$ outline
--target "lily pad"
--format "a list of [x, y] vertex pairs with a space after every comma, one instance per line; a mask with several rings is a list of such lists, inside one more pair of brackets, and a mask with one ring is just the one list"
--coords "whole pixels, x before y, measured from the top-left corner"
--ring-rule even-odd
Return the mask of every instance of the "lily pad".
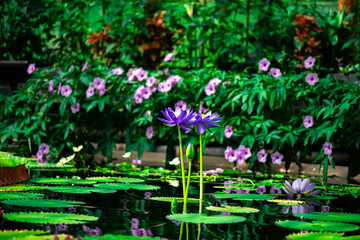
[[117, 191], [115, 189], [111, 189], [91, 187], [70, 186], [58, 186], [56, 187], [49, 187], [48, 189], [49, 191], [65, 193], [80, 194], [103, 193], [113, 193]]
[[37, 199], [44, 198], [44, 195], [39, 193], [21, 192], [2, 192], [0, 195], [0, 200], [7, 199]]
[[3, 214], [3, 218], [4, 218], [10, 221], [14, 221], [31, 223], [48, 224], [82, 224], [88, 221], [94, 221], [98, 220], [98, 217], [91, 216], [87, 215], [75, 214], [66, 213], [44, 212], [13, 212], [11, 213], [7, 213]]
[[100, 188], [104, 188], [120, 190], [127, 190], [131, 188], [132, 189], [144, 191], [156, 190], [160, 189], [160, 186], [151, 185], [141, 184], [130, 184], [126, 183], [122, 184], [123, 183], [102, 183], [100, 184], [95, 184], [94, 187]]
[[32, 179], [31, 182], [41, 184], [59, 185], [74, 184], [81, 184], [79, 185], [88, 184], [94, 184], [97, 182], [85, 179], [76, 179], [58, 178], [39, 178], [37, 179]]
[[114, 181], [116, 180], [111, 177], [89, 177], [85, 179], [88, 180], [94, 181], [98, 183], [99, 182], [116, 182]]
[[184, 213], [185, 214], [175, 214], [166, 216], [169, 220], [189, 223], [193, 223], [218, 224], [222, 224], [235, 223], [242, 222], [246, 220], [246, 218], [240, 216], [224, 215], [218, 215], [208, 216], [204, 214], [198, 214], [192, 213], [188, 214]]
[[293, 200], [277, 199], [270, 199], [272, 200], [267, 200], [268, 202], [277, 203], [279, 205], [293, 206], [305, 203], [304, 201]]
[[311, 232], [307, 233], [297, 233], [289, 235], [286, 238], [289, 240], [335, 240], [342, 239], [347, 240], [347, 238], [342, 238], [342, 237], [344, 233], [333, 233], [325, 232], [327, 233], [319, 232]]
[[19, 206], [30, 207], [45, 207], [49, 208], [66, 207], [77, 207], [81, 205], [85, 204], [85, 202], [74, 201], [70, 201], [51, 199], [47, 200], [43, 199], [25, 199], [21, 200], [6, 200], [2, 202], [3, 204]]
[[233, 206], [215, 207], [217, 206], [210, 206], [205, 208], [210, 211], [222, 212], [237, 213], [252, 213], [259, 212], [259, 210], [254, 208], [249, 207]]
[[271, 195], [261, 194], [214, 194], [216, 198], [221, 199], [225, 199], [242, 200], [251, 201], [255, 200], [258, 201], [274, 199], [275, 197]]
[[301, 217], [307, 219], [325, 221], [345, 222], [358, 223], [360, 223], [360, 214], [341, 213], [327, 212], [315, 212], [317, 213], [305, 214], [300, 213], [294, 214], [297, 217]]
[[326, 231], [335, 232], [341, 232], [354, 231], [359, 229], [359, 227], [355, 225], [346, 223], [329, 222], [321, 221], [306, 222], [304, 221], [295, 221], [289, 220], [287, 221], [280, 221], [276, 222], [276, 225], [283, 227], [291, 228], [295, 229], [313, 231], [321, 231], [328, 232]]
[[110, 177], [115, 180], [117, 181], [115, 182], [128, 183], [141, 183], [145, 181], [144, 179], [135, 178], [121, 177]]
[[[177, 197], [151, 197], [150, 200], [160, 201], [167, 202], [172, 202], [174, 198], [175, 200], [176, 198], [177, 202], [183, 202], [183, 198]], [[199, 199], [192, 198], [188, 198], [188, 203], [199, 203]]]
[[[48, 231], [38, 230], [14, 230], [8, 231], [4, 230], [6, 231], [0, 231], [0, 235], [2, 240], [6, 240], [21, 239], [26, 239], [34, 236], [37, 235], [49, 234], [49, 232]], [[39, 236], [36, 237], [39, 238]]]
[[0, 187], [0, 192], [5, 191], [20, 191], [37, 190], [42, 190], [47, 188], [47, 186], [42, 186], [30, 185], [19, 184], [15, 185], [12, 185]]
[[81, 238], [84, 240], [120, 240], [118, 239], [125, 240], [135, 240], [139, 239], [144, 240], [162, 240], [163, 238], [152, 237], [148, 236], [132, 236], [118, 235], [106, 234], [102, 236], [86, 236]]

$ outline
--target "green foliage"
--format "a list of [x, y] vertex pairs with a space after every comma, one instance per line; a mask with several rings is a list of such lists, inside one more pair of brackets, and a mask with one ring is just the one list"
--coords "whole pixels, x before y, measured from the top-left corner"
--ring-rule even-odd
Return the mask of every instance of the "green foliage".
[[222, 215], [216, 215], [208, 216], [204, 214], [198, 214], [193, 213], [189, 214], [175, 214], [166, 216], [169, 220], [190, 223], [195, 223], [200, 224], [198, 223], [211, 224], [222, 224], [235, 223], [242, 222], [246, 220], [246, 218], [240, 216]]
[[61, 213], [49, 212], [22, 212], [16, 213], [12, 212], [14, 213], [7, 213], [3, 215], [4, 218], [10, 221], [14, 221], [31, 223], [48, 224], [82, 224], [88, 221], [94, 221], [98, 220], [98, 217], [91, 216], [78, 214]]
[[102, 183], [100, 184], [95, 184], [94, 187], [101, 188], [110, 189], [123, 190], [127, 190], [132, 189], [144, 191], [156, 190], [160, 189], [160, 186], [151, 185], [141, 184], [119, 183]]
[[28, 239], [36, 236], [39, 240], [39, 236], [37, 235], [42, 235], [50, 233], [48, 231], [38, 230], [12, 230], [8, 231], [4, 230], [6, 231], [0, 231], [0, 235], [2, 240], [24, 239]]
[[222, 212], [237, 213], [254, 213], [259, 212], [259, 210], [254, 208], [247, 207], [235, 206], [230, 206], [220, 207], [210, 206], [205, 208], [210, 211]]
[[[178, 202], [183, 202], [183, 198], [179, 197], [151, 197], [150, 200], [160, 201], [165, 202], [171, 202], [175, 199]], [[188, 199], [187, 198], [188, 202], [189, 203], [199, 203], [199, 199], [189, 198]]]
[[255, 200], [256, 201], [260, 201], [274, 199], [275, 197], [270, 195], [262, 194], [214, 194], [216, 198], [221, 199], [225, 199], [242, 200], [246, 200], [251, 201]]
[[39, 193], [21, 192], [1, 192], [0, 196], [0, 200], [8, 199], [6, 200], [13, 199], [37, 199], [44, 198], [44, 195]]
[[6, 152], [1, 152], [0, 150], [0, 167], [15, 167], [19, 165], [26, 164], [27, 162], [26, 158], [15, 156]]
[[18, 184], [16, 185], [12, 185], [4, 186], [0, 187], [0, 191], [21, 191], [36, 190], [40, 190], [45, 189], [48, 187], [46, 186], [42, 186], [30, 185]]
[[344, 233], [328, 233], [314, 232], [311, 232], [307, 233], [295, 233], [287, 236], [286, 238], [289, 240], [331, 240], [344, 239], [348, 239], [342, 237]]
[[33, 207], [50, 208], [54, 208], [77, 207], [81, 205], [85, 204], [85, 202], [75, 201], [70, 201], [51, 199], [46, 199], [48, 200], [42, 199], [23, 199], [21, 200], [8, 200], [2, 201], [3, 204], [19, 206], [24, 207]]
[[83, 194], [102, 193], [113, 193], [117, 191], [114, 189], [104, 188], [90, 187], [86, 187], [68, 186], [60, 186], [58, 187], [48, 187], [48, 189], [49, 191], [65, 193], [78, 194]]
[[84, 179], [58, 178], [40, 178], [36, 179], [31, 179], [31, 182], [41, 184], [59, 185], [72, 184], [80, 185], [95, 184], [96, 182], [97, 181], [87, 180], [89, 179]]
[[278, 221], [277, 220], [276, 225], [283, 227], [291, 228], [295, 229], [312, 231], [339, 232], [355, 231], [359, 229], [359, 227], [355, 225], [351, 224], [343, 223], [332, 222], [318, 221], [309, 222], [299, 221], [287, 220], [289, 221]]
[[343, 222], [360, 223], [360, 214], [341, 213], [329, 212], [323, 213], [325, 212], [315, 212], [317, 213], [304, 214], [300, 213], [296, 214], [293, 215], [295, 216], [303, 218], [312, 220], [327, 221]]

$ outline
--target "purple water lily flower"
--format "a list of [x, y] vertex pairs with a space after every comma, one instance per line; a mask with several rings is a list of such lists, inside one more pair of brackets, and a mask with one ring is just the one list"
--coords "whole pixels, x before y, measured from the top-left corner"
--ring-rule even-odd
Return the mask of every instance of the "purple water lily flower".
[[280, 70], [281, 69], [275, 68], [271, 68], [270, 70], [270, 74], [275, 78], [277, 78], [281, 76], [282, 74]]
[[166, 119], [160, 118], [156, 118], [159, 120], [169, 125], [174, 125], [179, 124], [180, 127], [185, 130], [189, 131], [190, 129], [187, 125], [188, 122], [193, 118], [194, 118], [195, 114], [192, 110], [186, 109], [178, 109], [174, 111], [174, 110], [170, 108], [166, 108], [164, 111], [162, 111], [163, 114]]
[[258, 64], [259, 68], [259, 70], [263, 71], [267, 71], [269, 66], [270, 66], [270, 61], [267, 60], [267, 58], [264, 58], [260, 60]]
[[313, 125], [313, 117], [311, 116], [306, 116], [304, 120], [303, 121], [304, 127], [307, 128], [312, 127]]
[[71, 85], [65, 85], [61, 87], [61, 95], [66, 96], [64, 97], [69, 97], [71, 95], [72, 91], [71, 87], [69, 86]]
[[304, 67], [307, 69], [311, 68], [314, 64], [315, 62], [315, 58], [314, 58], [311, 56], [309, 56], [304, 62]]
[[54, 90], [54, 83], [51, 79], [51, 81], [49, 81], [48, 88], [49, 93], [50, 92]]
[[171, 61], [173, 61], [172, 56], [173, 58], [174, 53], [168, 53], [164, 58], [164, 62]]
[[295, 195], [299, 197], [303, 196], [310, 197], [318, 194], [322, 191], [321, 190], [317, 190], [313, 191], [315, 187], [316, 184], [314, 183], [310, 183], [310, 178], [307, 178], [302, 181], [301, 178], [299, 178], [293, 181], [292, 186], [286, 179], [282, 188], [286, 193], [288, 195], [293, 196]]
[[326, 155], [330, 155], [332, 154], [332, 150], [333, 146], [328, 142], [325, 142], [325, 144], [323, 144], [324, 154]]
[[148, 139], [151, 139], [153, 135], [154, 131], [153, 132], [153, 127], [151, 126], [149, 126], [146, 131], [146, 135]]
[[226, 138], [231, 138], [232, 135], [234, 131], [233, 130], [231, 126], [225, 126], [224, 134]]
[[315, 83], [319, 81], [318, 76], [318, 74], [316, 73], [308, 73], [306, 77], [306, 82], [310, 85], [314, 85]]
[[267, 155], [265, 151], [265, 149], [261, 149], [258, 153], [257, 151], [257, 158], [259, 162], [264, 163], [266, 162], [266, 159]]
[[71, 108], [72, 113], [74, 114], [80, 111], [80, 103], [75, 103], [75, 105], [72, 105]]
[[202, 134], [205, 132], [206, 126], [208, 126], [208, 128], [213, 127], [221, 127], [218, 125], [213, 123], [219, 122], [222, 118], [219, 114], [210, 112], [209, 110], [209, 112], [204, 115], [204, 114], [199, 113], [187, 123], [190, 125], [196, 125], [199, 133]]
[[36, 70], [35, 65], [36, 64], [30, 64], [27, 70], [27, 73], [30, 74], [31, 74]]

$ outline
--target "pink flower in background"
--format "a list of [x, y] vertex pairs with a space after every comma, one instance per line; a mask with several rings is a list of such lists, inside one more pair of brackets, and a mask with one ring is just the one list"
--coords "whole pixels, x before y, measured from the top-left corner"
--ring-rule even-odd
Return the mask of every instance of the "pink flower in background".
[[281, 69], [275, 68], [271, 68], [270, 71], [271, 75], [275, 78], [277, 78], [281, 76], [282, 74], [280, 70]]
[[333, 146], [328, 142], [326, 142], [323, 144], [324, 154], [326, 155], [330, 155], [332, 154], [332, 150]]
[[272, 185], [270, 190], [270, 194], [282, 194], [282, 190], [278, 188], [276, 188], [276, 185]]
[[225, 128], [224, 133], [226, 138], [230, 138], [232, 135], [234, 131], [233, 131], [231, 126], [225, 126]]
[[171, 76], [167, 78], [167, 82], [171, 83], [172, 86], [175, 86], [178, 82], [178, 81], [182, 79], [182, 77], [178, 75], [171, 75]]
[[146, 131], [146, 135], [148, 139], [151, 139], [153, 135], [154, 131], [153, 133], [153, 127], [151, 126], [149, 126]]
[[82, 71], [88, 70], [89, 69], [88, 64], [88, 62], [86, 62], [82, 69]]
[[306, 116], [304, 120], [303, 121], [304, 127], [307, 128], [312, 127], [313, 125], [313, 117], [311, 116]]
[[80, 111], [80, 103], [76, 103], [76, 104], [71, 106], [71, 110], [73, 114], [74, 114]]
[[142, 90], [143, 98], [145, 99], [149, 99], [150, 95], [151, 97], [152, 91], [150, 87], [147, 87]]
[[134, 98], [136, 103], [142, 103], [143, 98], [142, 100], [142, 94], [140, 93], [135, 93]]
[[310, 69], [314, 64], [315, 62], [315, 58], [314, 58], [310, 56], [304, 61], [304, 65], [306, 69]]
[[229, 86], [230, 86], [231, 82], [230, 84], [230, 81], [226, 81], [225, 80], [224, 85]]
[[259, 162], [264, 163], [266, 162], [266, 159], [267, 155], [265, 151], [265, 149], [261, 149], [257, 154], [257, 158]]
[[168, 74], [169, 69], [167, 67], [165, 70], [164, 68], [163, 75], [169, 76], [169, 72]]
[[54, 90], [54, 83], [51, 79], [51, 81], [49, 81], [48, 87], [48, 91], [51, 92]]
[[27, 73], [30, 74], [31, 74], [36, 70], [35, 65], [36, 64], [30, 64], [27, 70]]
[[146, 115], [147, 117], [151, 116], [151, 111], [149, 110], [146, 111]]
[[209, 83], [205, 88], [205, 93], [208, 97], [209, 96], [215, 93], [216, 91], [216, 90], [214, 85]]
[[157, 80], [154, 76], [152, 76], [148, 78], [146, 82], [146, 86], [148, 87], [152, 87], [155, 83]]
[[322, 206], [321, 207], [321, 212], [330, 212], [330, 206], [324, 205]]
[[225, 158], [229, 160], [230, 157], [233, 150], [232, 147], [228, 146], [227, 147], [224, 153], [225, 154]]
[[264, 194], [266, 192], [266, 188], [265, 185], [259, 185], [257, 188], [256, 193], [260, 194]]
[[318, 76], [318, 74], [316, 73], [308, 73], [306, 77], [306, 82], [310, 85], [314, 85], [315, 83], [319, 81]]
[[167, 92], [171, 90], [171, 84], [170, 84], [167, 82], [160, 82], [158, 85], [158, 91], [161, 92]]
[[272, 163], [275, 164], [281, 164], [283, 157], [282, 153], [281, 155], [277, 150], [275, 153], [271, 154]]
[[223, 173], [224, 171], [224, 169], [220, 168], [216, 168], [215, 172], [219, 173]]
[[145, 200], [149, 200], [152, 194], [150, 193], [152, 192], [145, 192], [144, 197]]
[[164, 61], [164, 62], [173, 61], [172, 56], [173, 58], [174, 53], [169, 53], [165, 56]]
[[215, 86], [215, 89], [221, 82], [222, 81], [218, 78], [214, 78], [216, 79], [211, 79], [208, 84], [211, 84]]
[[179, 109], [183, 109], [186, 110], [187, 106], [187, 104], [181, 100], [175, 104], [175, 110]]
[[72, 65], [71, 65], [68, 70], [68, 72], [71, 72], [73, 70], [74, 66]]
[[134, 160], [136, 159], [132, 160], [132, 164], [135, 165], [141, 165], [142, 164], [142, 160]]
[[130, 74], [128, 77], [128, 81], [130, 82], [136, 79], [136, 76], [134, 74]]
[[268, 71], [268, 67], [270, 66], [270, 62], [266, 59], [268, 58], [264, 58], [262, 59], [258, 62], [259, 70], [264, 71]]
[[69, 86], [71, 85], [65, 85], [61, 87], [61, 95], [66, 96], [64, 97], [69, 97], [71, 95], [72, 91], [71, 87]]
[[99, 96], [101, 96], [108, 90], [104, 87], [106, 86], [102, 86], [99, 90]]
[[244, 189], [239, 188], [241, 189], [234, 189], [235, 193], [242, 194], [247, 194], [251, 191], [247, 189], [246, 190]]
[[36, 158], [41, 161], [42, 161], [43, 157], [43, 153], [39, 150], [36, 154]]
[[57, 93], [59, 96], [60, 93], [62, 84], [60, 82], [59, 84]]
[[118, 76], [122, 75], [124, 71], [122, 68], [114, 68], [116, 69], [112, 69], [112, 73]]
[[205, 108], [204, 108], [202, 103], [200, 103], [199, 109], [199, 113], [206, 113], [208, 110]]
[[86, 97], [89, 98], [94, 95], [95, 91], [94, 92], [94, 87], [90, 86], [89, 87], [86, 92]]
[[100, 89], [105, 87], [105, 80], [101, 78], [97, 77], [93, 80], [93, 87], [98, 90], [100, 90]]
[[39, 151], [44, 154], [48, 154], [50, 152], [50, 148], [48, 144], [42, 143], [39, 147]]
[[139, 68], [133, 71], [133, 75], [135, 75], [138, 81], [143, 81], [143, 80], [148, 78], [148, 72], [142, 69], [143, 68]]

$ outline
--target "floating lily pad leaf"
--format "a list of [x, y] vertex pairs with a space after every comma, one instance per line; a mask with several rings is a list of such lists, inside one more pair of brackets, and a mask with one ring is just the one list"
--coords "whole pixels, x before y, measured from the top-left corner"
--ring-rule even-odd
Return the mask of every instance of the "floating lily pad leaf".
[[118, 239], [125, 240], [135, 240], [139, 239], [144, 240], [162, 240], [163, 238], [152, 237], [146, 236], [132, 236], [118, 235], [106, 234], [102, 236], [86, 236], [81, 238], [84, 240], [120, 240]]
[[123, 183], [125, 184], [119, 183], [103, 183], [101, 184], [95, 184], [94, 187], [103, 188], [107, 188], [119, 190], [127, 190], [131, 188], [132, 189], [144, 191], [156, 190], [160, 189], [160, 186], [151, 185], [141, 184], [133, 184]]
[[207, 210], [212, 211], [221, 212], [238, 213], [252, 213], [259, 212], [259, 210], [254, 208], [247, 207], [233, 206], [226, 206], [222, 207], [210, 206], [211, 207], [206, 207]]
[[141, 183], [145, 181], [144, 179], [135, 178], [119, 177], [113, 177], [111, 178], [117, 181], [115, 182], [128, 183]]
[[279, 199], [270, 199], [272, 200], [267, 200], [268, 202], [277, 203], [279, 205], [293, 206], [305, 203], [304, 201], [293, 200]]
[[[183, 198], [177, 197], [151, 197], [150, 200], [160, 201], [167, 202], [172, 202], [174, 198], [175, 200], [176, 198], [177, 202], [183, 202]], [[199, 199], [192, 198], [188, 198], [188, 203], [199, 203]]]
[[347, 240], [347, 238], [342, 238], [342, 237], [344, 233], [330, 233], [314, 232], [311, 232], [307, 233], [297, 233], [289, 235], [286, 238], [289, 240], [333, 240], [342, 239]]
[[[6, 231], [0, 231], [0, 235], [2, 240], [24, 239], [37, 235], [49, 234], [49, 232], [48, 231], [38, 230], [20, 230], [8, 231], [4, 230]], [[36, 237], [39, 238], [39, 236]]]
[[317, 213], [306, 214], [297, 213], [299, 214], [293, 214], [297, 217], [302, 217], [306, 219], [316, 220], [325, 221], [345, 222], [360, 223], [360, 214], [341, 213], [327, 212], [315, 212]]
[[113, 193], [117, 191], [114, 189], [109, 189], [92, 187], [88, 187], [72, 186], [58, 186], [56, 187], [49, 187], [48, 189], [49, 191], [66, 193], [81, 194], [101, 193]]
[[242, 200], [246, 200], [250, 201], [257, 200], [259, 201], [263, 200], [267, 200], [274, 199], [275, 197], [270, 195], [262, 194], [214, 194], [216, 198], [221, 199], [225, 199]]
[[235, 223], [242, 222], [246, 220], [246, 218], [240, 216], [224, 215], [218, 215], [208, 216], [204, 214], [198, 214], [192, 213], [190, 214], [176, 214], [165, 216], [170, 220], [184, 222], [191, 223], [195, 223], [216, 224], [222, 224]]
[[33, 161], [29, 161], [26, 165], [26, 168], [72, 168], [75, 166], [70, 164], [59, 165], [55, 163], [38, 163]]
[[0, 196], [0, 200], [7, 199], [37, 199], [44, 198], [44, 195], [39, 193], [21, 192], [1, 192]]
[[280, 221], [276, 222], [276, 225], [283, 227], [291, 228], [295, 229], [313, 231], [323, 231], [328, 232], [326, 231], [335, 232], [339, 232], [354, 231], [359, 229], [359, 227], [355, 225], [346, 223], [329, 222], [321, 221], [306, 222], [304, 221], [292, 221], [288, 220], [290, 221]]
[[116, 182], [114, 181], [116, 180], [111, 177], [89, 177], [85, 179], [88, 180], [99, 182]]
[[12, 185], [0, 187], [0, 192], [5, 191], [16, 191], [16, 192], [20, 191], [35, 190], [40, 190], [48, 188], [46, 187], [48, 186], [43, 186], [29, 185], [19, 184], [17, 185]]
[[51, 199], [48, 200], [44, 199], [26, 199], [22, 200], [6, 200], [2, 202], [3, 204], [19, 206], [30, 207], [46, 207], [50, 208], [65, 207], [77, 207], [81, 205], [85, 204], [85, 202], [74, 201], [70, 201]]
[[40, 178], [38, 179], [33, 179], [30, 181], [34, 183], [47, 184], [59, 185], [74, 184], [93, 184], [97, 183], [94, 181], [83, 179], [76, 179], [58, 178]]
[[32, 223], [47, 224], [47, 223], [52, 224], [82, 224], [88, 221], [94, 221], [98, 220], [98, 217], [91, 216], [87, 215], [76, 214], [66, 213], [44, 212], [20, 212], [16, 213], [12, 212], [13, 213], [7, 213], [3, 214], [3, 218], [4, 218], [10, 221], [15, 221]]

